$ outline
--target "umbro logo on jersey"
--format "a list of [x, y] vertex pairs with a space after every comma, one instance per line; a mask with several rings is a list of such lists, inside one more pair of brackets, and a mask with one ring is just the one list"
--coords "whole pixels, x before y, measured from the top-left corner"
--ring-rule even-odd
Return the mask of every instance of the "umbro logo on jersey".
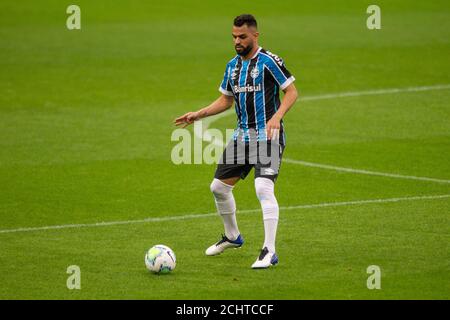
[[237, 76], [238, 70], [237, 68], [234, 68], [232, 72], [230, 78], [231, 76], [231, 80], [235, 80]]

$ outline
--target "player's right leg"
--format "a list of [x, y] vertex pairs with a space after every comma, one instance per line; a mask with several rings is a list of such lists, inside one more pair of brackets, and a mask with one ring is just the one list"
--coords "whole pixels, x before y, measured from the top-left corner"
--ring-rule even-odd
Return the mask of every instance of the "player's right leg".
[[231, 248], [237, 248], [243, 245], [243, 240], [238, 228], [236, 218], [236, 206], [232, 190], [234, 186], [238, 181], [240, 177], [233, 177], [222, 180], [215, 178], [211, 184], [211, 191], [214, 196], [217, 210], [223, 221], [225, 233], [219, 241], [208, 248], [205, 253], [210, 256], [213, 255], [217, 255], [221, 253], [226, 249]]
[[[232, 191], [233, 187], [240, 179], [244, 179], [248, 174], [252, 167], [248, 164], [237, 162], [239, 156], [245, 157], [236, 151], [236, 142], [231, 140], [225, 149], [221, 159], [217, 167], [214, 178], [211, 184], [211, 190], [214, 196], [216, 207], [219, 214], [222, 218], [224, 225], [225, 233], [219, 241], [208, 248], [205, 253], [210, 256], [219, 254], [228, 248], [236, 248], [242, 246], [243, 240], [238, 228], [236, 220], [236, 205]], [[229, 155], [231, 159], [227, 159], [227, 154]]]

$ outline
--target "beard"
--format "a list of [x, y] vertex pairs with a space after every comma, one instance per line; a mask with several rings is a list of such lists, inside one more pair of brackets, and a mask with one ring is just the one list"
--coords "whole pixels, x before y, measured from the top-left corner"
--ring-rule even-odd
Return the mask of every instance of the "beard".
[[246, 56], [250, 53], [253, 48], [253, 45], [251, 44], [246, 47], [240, 46], [235, 46], [236, 53], [241, 56], [245, 57]]

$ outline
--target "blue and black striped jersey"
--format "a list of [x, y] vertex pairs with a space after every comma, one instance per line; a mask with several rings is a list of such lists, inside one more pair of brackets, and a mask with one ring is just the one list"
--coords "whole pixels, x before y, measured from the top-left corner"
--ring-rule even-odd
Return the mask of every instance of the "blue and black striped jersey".
[[[234, 135], [234, 139], [242, 138], [243, 141], [248, 142], [253, 138], [251, 132], [255, 131], [255, 137], [258, 141], [267, 140], [265, 129], [267, 121], [275, 114], [280, 105], [279, 91], [284, 89], [292, 83], [295, 79], [286, 68], [282, 59], [268, 51], [260, 47], [253, 57], [247, 60], [243, 60], [238, 54], [227, 64], [223, 80], [219, 88], [219, 90], [222, 94], [235, 97], [235, 109], [237, 116], [238, 124]], [[285, 144], [285, 135], [282, 121], [281, 120], [280, 139], [280, 144]]]

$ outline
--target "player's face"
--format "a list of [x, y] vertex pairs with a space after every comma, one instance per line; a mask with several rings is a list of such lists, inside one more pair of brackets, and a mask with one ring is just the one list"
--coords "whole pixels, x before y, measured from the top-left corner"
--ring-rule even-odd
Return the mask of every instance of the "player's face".
[[236, 53], [240, 55], [245, 57], [254, 47], [257, 43], [257, 38], [259, 34], [256, 29], [257, 28], [252, 27], [248, 27], [245, 23], [242, 27], [233, 26], [232, 34], [234, 42]]

